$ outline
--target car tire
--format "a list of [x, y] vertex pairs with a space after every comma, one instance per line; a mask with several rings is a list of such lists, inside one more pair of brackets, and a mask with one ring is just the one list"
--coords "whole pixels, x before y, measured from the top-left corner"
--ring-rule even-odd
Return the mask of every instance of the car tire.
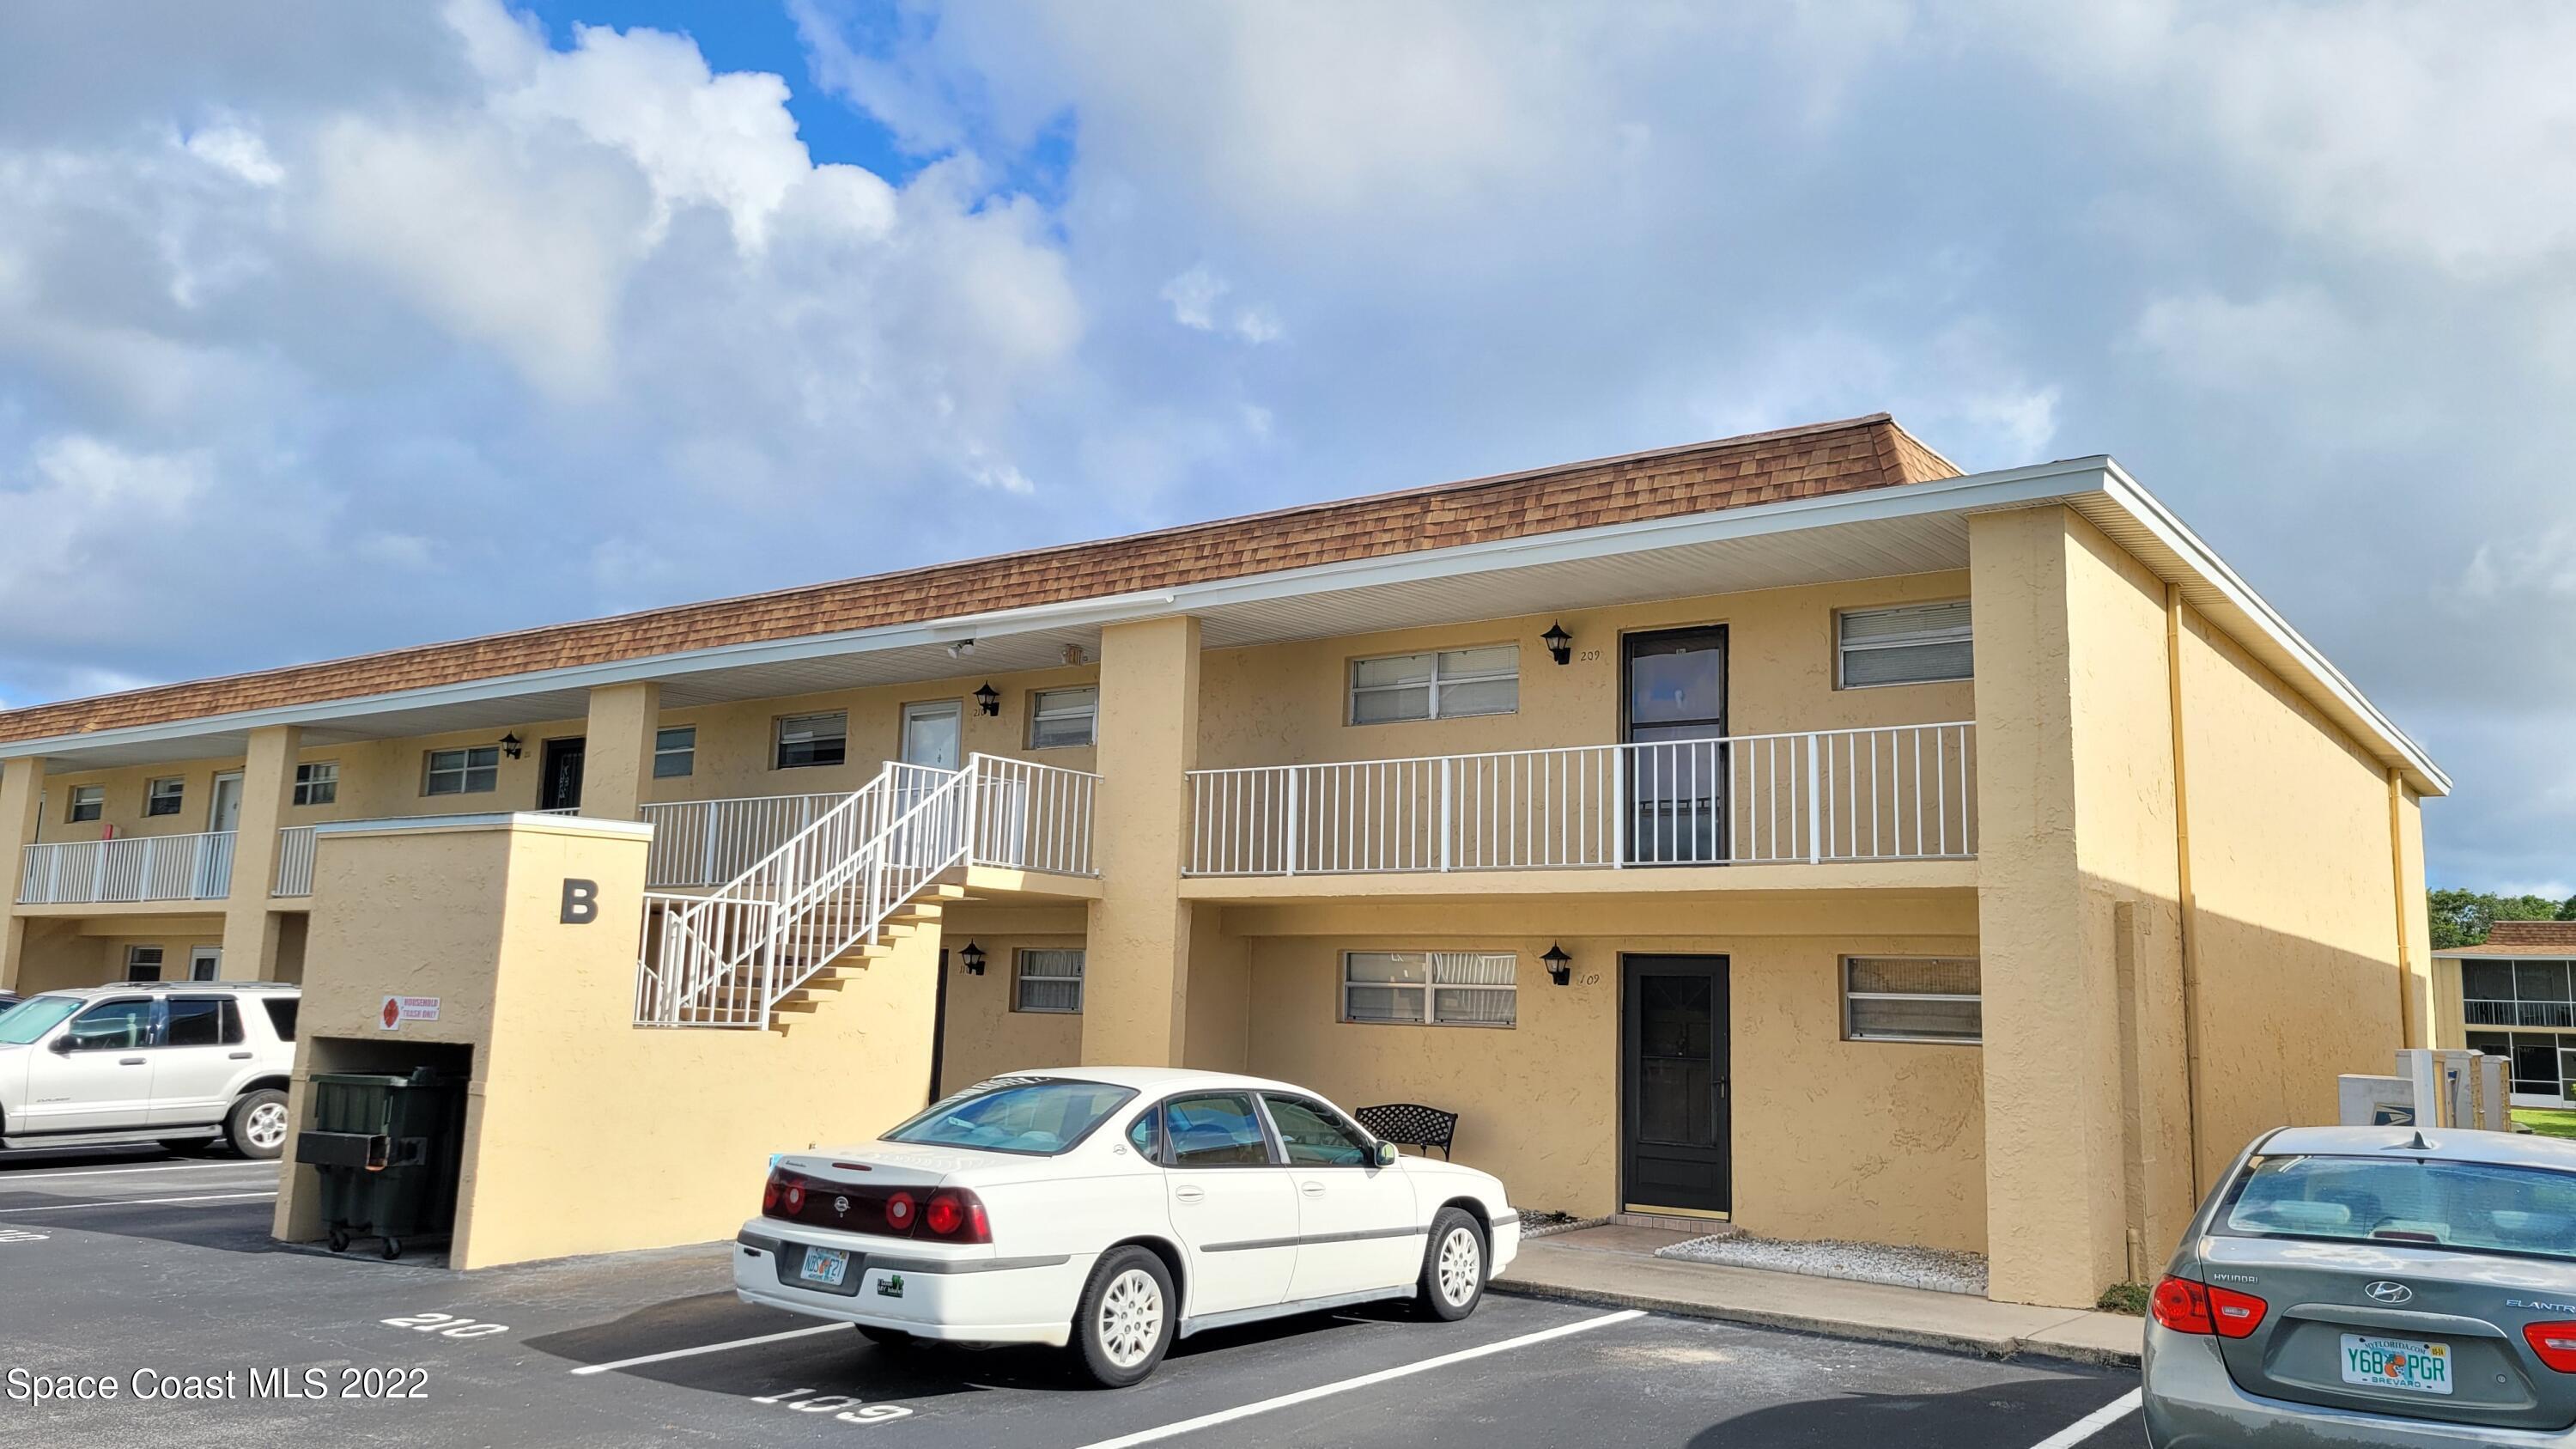
[[876, 1346], [891, 1350], [907, 1350], [920, 1346], [924, 1341], [911, 1332], [865, 1324], [855, 1324], [857, 1332]]
[[1418, 1286], [1417, 1306], [1423, 1315], [1435, 1321], [1452, 1322], [1466, 1318], [1477, 1308], [1486, 1287], [1488, 1254], [1485, 1233], [1473, 1216], [1455, 1206], [1442, 1208], [1433, 1220]]
[[1169, 1271], [1159, 1256], [1142, 1247], [1125, 1246], [1104, 1254], [1093, 1270], [1078, 1303], [1072, 1334], [1074, 1353], [1088, 1379], [1104, 1388], [1123, 1388], [1139, 1382], [1151, 1374], [1166, 1353], [1174, 1337], [1176, 1300]]
[[274, 1160], [282, 1155], [289, 1132], [286, 1095], [274, 1089], [259, 1089], [246, 1094], [235, 1103], [225, 1121], [227, 1140], [237, 1155], [258, 1160]]

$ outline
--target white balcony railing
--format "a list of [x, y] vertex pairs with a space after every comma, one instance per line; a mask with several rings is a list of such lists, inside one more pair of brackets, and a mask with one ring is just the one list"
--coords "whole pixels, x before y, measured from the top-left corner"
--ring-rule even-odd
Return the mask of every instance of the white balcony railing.
[[2464, 1020], [2467, 1025], [2515, 1026], [2553, 1028], [2576, 1028], [2576, 1003], [2546, 1000], [2464, 999]]
[[18, 901], [23, 904], [64, 904], [219, 899], [229, 895], [236, 831], [177, 835], [123, 837], [109, 840], [36, 844], [25, 847]]
[[1098, 776], [1094, 773], [977, 754], [968, 763], [974, 774], [970, 864], [1079, 876], [1097, 876], [1092, 852], [1093, 814]]
[[316, 845], [315, 826], [304, 825], [280, 828], [277, 874], [272, 893], [276, 897], [306, 897], [312, 894]]
[[708, 887], [731, 881], [851, 797], [847, 792], [647, 804], [642, 817], [654, 827], [647, 868], [647, 884], [654, 888]]
[[1191, 772], [1190, 875], [1288, 875], [1970, 858], [1976, 853], [1974, 725], [1956, 723], [1668, 741], [1483, 754]]

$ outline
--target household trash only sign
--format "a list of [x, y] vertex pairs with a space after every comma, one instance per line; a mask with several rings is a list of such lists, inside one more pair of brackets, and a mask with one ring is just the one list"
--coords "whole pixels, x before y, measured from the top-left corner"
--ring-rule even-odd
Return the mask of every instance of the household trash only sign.
[[383, 1029], [394, 1032], [405, 1021], [436, 1021], [439, 1016], [440, 998], [430, 997], [387, 995], [383, 999], [379, 1020]]

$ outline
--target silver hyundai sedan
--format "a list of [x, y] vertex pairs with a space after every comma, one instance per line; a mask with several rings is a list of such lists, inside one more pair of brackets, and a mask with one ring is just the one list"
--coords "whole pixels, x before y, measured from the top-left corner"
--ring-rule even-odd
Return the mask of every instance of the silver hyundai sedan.
[[2279, 1128], [2248, 1147], [2200, 1210], [2153, 1295], [2144, 1359], [2144, 1413], [2150, 1443], [2160, 1449], [2188, 1446], [2419, 1446], [2576, 1444], [2576, 1143], [2494, 1132], [2378, 1127]]

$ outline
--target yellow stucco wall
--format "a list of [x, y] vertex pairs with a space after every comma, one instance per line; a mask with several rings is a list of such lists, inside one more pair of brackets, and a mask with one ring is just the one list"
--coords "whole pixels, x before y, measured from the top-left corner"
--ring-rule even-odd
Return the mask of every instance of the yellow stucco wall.
[[[941, 1063], [940, 1092], [948, 1092], [1008, 1070], [1071, 1065], [1080, 1060], [1081, 1013], [1021, 1012], [1012, 1007], [1016, 952], [1033, 948], [1083, 948], [1083, 911], [1077, 907], [1030, 914], [1038, 917], [1010, 923], [960, 912], [943, 919], [942, 934], [952, 955], [947, 970], [946, 1030]], [[968, 976], [954, 956], [970, 940], [987, 952], [986, 975]]]
[[[672, 801], [855, 791], [898, 753], [902, 705], [909, 702], [954, 701], [962, 703], [962, 749], [1084, 771], [1094, 767], [1093, 747], [1027, 748], [1031, 694], [1034, 690], [1095, 683], [1095, 664], [1006, 674], [962, 673], [952, 679], [659, 711], [657, 728], [688, 726], [698, 731], [694, 774], [643, 781], [645, 801]], [[545, 741], [588, 735], [587, 717], [522, 722], [483, 730], [304, 746], [297, 762], [339, 765], [338, 797], [331, 804], [288, 808], [285, 825], [536, 808]], [[244, 768], [238, 757], [109, 770], [48, 773], [41, 841], [97, 839], [104, 824], [123, 836], [206, 831], [214, 775]], [[841, 766], [773, 769], [774, 723], [779, 717], [840, 710], [848, 714], [848, 761]], [[507, 732], [524, 741], [521, 759], [500, 758], [495, 789], [489, 793], [425, 796], [425, 758], [430, 751], [493, 744]], [[148, 779], [184, 777], [187, 787], [180, 814], [146, 819], [141, 814]], [[102, 822], [67, 824], [69, 787], [93, 783], [107, 786]], [[981, 716], [970, 694], [987, 681], [1002, 695], [998, 716]], [[594, 749], [591, 765], [609, 769], [612, 760]]]
[[[1983, 1248], [1985, 1221], [1978, 1047], [1841, 1040], [1838, 965], [1843, 954], [1974, 954], [1974, 939], [1951, 936], [1502, 936], [1479, 934], [1420, 936], [1264, 937], [1252, 939], [1249, 1071], [1309, 1085], [1351, 1108], [1389, 1101], [1416, 1101], [1461, 1113], [1456, 1158], [1499, 1175], [1519, 1205], [1597, 1216], [1618, 1209], [1620, 953], [1721, 954], [1729, 958], [1734, 1221], [1757, 1233]], [[1507, 1029], [1343, 1023], [1339, 1018], [1342, 951], [1389, 950], [1508, 950], [1518, 958], [1517, 1025]], [[1555, 942], [1574, 956], [1573, 985], [1554, 987], [1538, 959]]]
[[[450, 1260], [462, 1267], [721, 1238], [754, 1209], [768, 1154], [865, 1138], [914, 1112], [928, 1099], [929, 1037], [939, 931], [917, 932], [785, 1032], [639, 1029], [630, 1024], [645, 843], [586, 825], [524, 821], [510, 826], [391, 831], [327, 837], [319, 856], [302, 1034], [307, 1045], [330, 1037], [379, 1048], [394, 1041], [466, 1043], [474, 1052], [457, 1241]], [[385, 992], [441, 997], [441, 1020], [383, 1033], [373, 1017]], [[282, 1236], [312, 1237], [308, 1170], [293, 1171], [276, 1219]], [[599, 921], [584, 927], [558, 921], [561, 881], [569, 875], [597, 881]]]
[[163, 952], [163, 981], [187, 980], [192, 948], [222, 946], [221, 917], [132, 916], [134, 917], [33, 922], [20, 976], [13, 989], [22, 994], [120, 982], [127, 979], [127, 950], [133, 946], [159, 946]]
[[[2390, 868], [2390, 824], [2384, 771], [2264, 669], [2193, 615], [2182, 653], [2196, 911], [2192, 923], [2202, 985], [2203, 1117], [2199, 1158], [2207, 1181], [2257, 1132], [2283, 1124], [2334, 1122], [2338, 1073], [2389, 1073], [2399, 1044], [2396, 915]], [[2405, 894], [2422, 895], [2420, 872]]]
[[[1843, 609], [1964, 597], [1969, 589], [1964, 571], [1747, 592], [1208, 652], [1201, 669], [1199, 768], [1391, 758], [1610, 743], [1621, 739], [1620, 638], [1625, 633], [1723, 624], [1728, 628], [1730, 731], [1740, 734], [1965, 720], [1973, 716], [1973, 685], [1967, 681], [1852, 689], [1835, 688], [1835, 614]], [[1514, 714], [1369, 725], [1347, 724], [1349, 665], [1357, 659], [1500, 644], [1519, 647], [1519, 707]], [[1571, 662], [1556, 666], [1539, 639], [1553, 621], [1573, 636]]]

